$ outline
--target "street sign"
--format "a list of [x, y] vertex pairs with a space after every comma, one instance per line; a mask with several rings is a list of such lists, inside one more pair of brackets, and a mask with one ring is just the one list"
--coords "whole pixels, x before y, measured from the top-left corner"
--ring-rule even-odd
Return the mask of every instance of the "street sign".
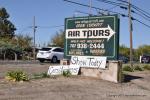
[[106, 59], [117, 59], [118, 57], [119, 39], [119, 20], [117, 15], [111, 15], [107, 16], [94, 16], [80, 17], [66, 18], [65, 21], [65, 48], [64, 46], [65, 53], [65, 57], [78, 56], [104, 56], [108, 58]]

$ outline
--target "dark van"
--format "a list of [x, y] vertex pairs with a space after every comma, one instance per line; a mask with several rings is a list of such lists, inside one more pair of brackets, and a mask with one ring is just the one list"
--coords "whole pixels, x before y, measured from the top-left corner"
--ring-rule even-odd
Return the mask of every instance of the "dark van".
[[143, 63], [150, 63], [150, 56], [146, 55], [142, 55], [144, 56], [140, 56], [140, 62]]

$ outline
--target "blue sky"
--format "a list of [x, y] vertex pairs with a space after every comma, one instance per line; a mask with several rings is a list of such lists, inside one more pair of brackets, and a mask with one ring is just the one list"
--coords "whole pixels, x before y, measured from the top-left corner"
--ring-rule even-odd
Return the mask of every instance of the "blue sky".
[[[38, 45], [42, 45], [47, 44], [56, 33], [58, 30], [63, 29], [64, 31], [64, 26], [60, 25], [64, 25], [64, 19], [68, 17], [73, 17], [74, 13], [77, 16], [87, 16], [86, 14], [76, 13], [74, 12], [77, 10], [84, 12], [89, 12], [89, 8], [83, 7], [78, 5], [72, 4], [65, 2], [62, 0], [0, 0], [0, 7], [5, 7], [10, 16], [9, 20], [15, 25], [17, 29], [16, 34], [27, 34], [33, 37], [33, 29], [31, 28], [33, 25], [33, 16], [35, 16], [36, 20], [36, 25], [38, 26], [36, 32], [36, 44]], [[145, 44], [150, 45], [150, 28], [147, 27], [135, 21], [133, 21], [133, 47], [136, 48], [141, 45]], [[129, 47], [129, 33], [128, 18], [122, 17], [120, 15], [120, 44], [124, 44]], [[115, 7], [112, 5], [103, 3], [96, 0], [92, 0], [92, 6], [93, 6], [105, 9], [110, 9], [113, 11], [119, 12], [127, 15], [127, 11], [119, 8], [120, 7]], [[150, 9], [149, 4], [150, 4], [150, 0], [131, 0], [133, 4], [146, 11], [150, 13]], [[150, 25], [150, 21], [145, 20], [141, 17], [135, 14], [133, 14], [133, 16], [146, 24]], [[79, 2], [85, 4], [89, 4], [89, 0], [73, 0], [71, 1]], [[97, 10], [93, 9], [92, 8], [92, 13], [96, 15], [97, 14]], [[112, 1], [117, 1], [115, 0], [109, 0]], [[60, 26], [61, 27], [54, 27], [56, 26]]]

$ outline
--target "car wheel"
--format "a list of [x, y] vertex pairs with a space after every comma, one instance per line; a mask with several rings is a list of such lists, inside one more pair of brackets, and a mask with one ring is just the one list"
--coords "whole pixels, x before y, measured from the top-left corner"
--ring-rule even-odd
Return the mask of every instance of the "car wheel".
[[45, 61], [43, 60], [38, 60], [42, 63]]
[[55, 56], [53, 56], [52, 61], [51, 59], [52, 63], [57, 63], [57, 57]]

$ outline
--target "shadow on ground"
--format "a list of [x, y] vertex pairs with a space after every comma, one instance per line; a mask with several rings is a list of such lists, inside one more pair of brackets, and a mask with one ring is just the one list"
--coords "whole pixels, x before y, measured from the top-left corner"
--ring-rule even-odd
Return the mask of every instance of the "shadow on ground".
[[130, 75], [125, 74], [124, 77], [124, 82], [129, 82], [136, 79], [143, 79], [143, 77], [136, 76]]

